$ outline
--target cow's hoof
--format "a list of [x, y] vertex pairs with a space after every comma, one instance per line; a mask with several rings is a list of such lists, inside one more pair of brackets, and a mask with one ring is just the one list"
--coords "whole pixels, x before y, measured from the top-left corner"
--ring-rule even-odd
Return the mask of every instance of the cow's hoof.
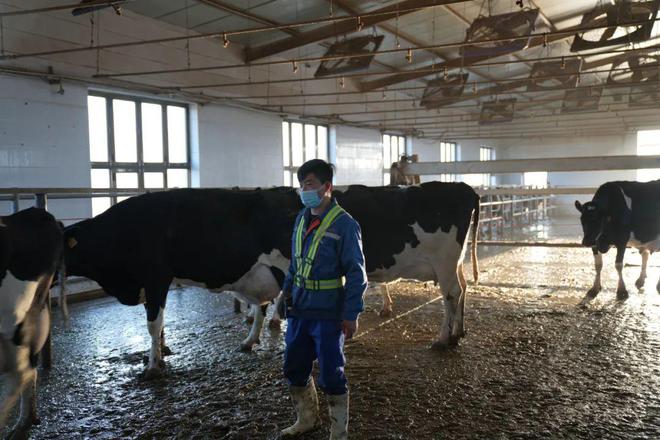
[[451, 341], [436, 341], [431, 344], [430, 349], [433, 351], [441, 352], [445, 351], [454, 347], [456, 345], [452, 345]]
[[26, 440], [30, 438], [29, 434], [31, 426], [28, 422], [24, 422], [24, 423], [17, 426], [12, 429], [8, 434], [7, 439], [10, 440]]
[[244, 352], [251, 352], [253, 347], [254, 343], [250, 342], [244, 342], [242, 343], [241, 343], [237, 350], [237, 351]]
[[163, 372], [161, 368], [150, 368], [144, 371], [144, 379], [147, 380], [152, 380], [160, 378], [163, 376]]
[[253, 324], [254, 321], [254, 317], [250, 316], [247, 316], [245, 319], [245, 323], [250, 325]]
[[636, 280], [635, 285], [636, 286], [638, 290], [642, 290], [644, 288], [645, 280], [646, 279], [640, 278]]
[[168, 356], [173, 355], [173, 353], [171, 349], [167, 346], [162, 346], [161, 350], [163, 356]]
[[383, 309], [379, 312], [379, 316], [382, 318], [388, 318], [392, 317], [393, 313], [394, 312], [390, 309]]
[[271, 319], [269, 322], [269, 328], [272, 330], [280, 330], [281, 328], [281, 320], [279, 320]]
[[602, 288], [598, 288], [592, 287], [587, 293], [585, 297], [585, 300], [589, 300], [593, 299], [600, 293], [601, 289]]
[[629, 296], [628, 292], [625, 288], [623, 289], [618, 289], [616, 294], [617, 300], [621, 301], [625, 301]]

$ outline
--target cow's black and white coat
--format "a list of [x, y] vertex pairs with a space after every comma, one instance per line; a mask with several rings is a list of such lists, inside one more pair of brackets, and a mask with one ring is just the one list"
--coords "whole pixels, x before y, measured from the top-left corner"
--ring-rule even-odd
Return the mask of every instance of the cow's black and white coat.
[[[215, 291], [230, 291], [243, 300], [257, 306], [267, 304], [278, 296], [291, 256], [291, 238], [297, 213], [302, 207], [297, 192], [289, 187], [265, 190], [182, 189], [143, 195], [121, 202], [95, 218], [72, 225], [65, 232], [65, 260], [68, 274], [85, 276], [98, 282], [103, 289], [124, 304], [133, 305], [144, 302], [152, 342], [149, 370], [158, 369], [164, 345], [163, 318], [167, 293], [171, 282], [198, 284]], [[463, 314], [466, 282], [461, 271], [472, 214], [476, 211], [475, 226], [478, 221], [479, 196], [466, 184], [432, 182], [413, 187], [378, 187], [352, 186], [345, 192], [335, 191], [336, 200], [361, 224], [368, 275], [374, 282], [388, 282], [403, 278], [437, 282], [445, 296], [446, 314], [437, 345], [444, 346], [457, 343], [463, 332]], [[265, 313], [264, 308], [254, 307], [255, 317], [250, 335], [240, 346], [248, 350], [258, 341]], [[387, 301], [384, 308], [391, 311], [391, 302]]]
[[[624, 255], [627, 246], [637, 248], [642, 256], [642, 266], [640, 275], [635, 284], [641, 290], [647, 277], [646, 270], [649, 256], [660, 249], [660, 180], [645, 183], [625, 181], [608, 182], [599, 187], [592, 200], [583, 205], [576, 201], [575, 206], [581, 214], [581, 221], [584, 233], [582, 244], [592, 248], [595, 264], [596, 274], [593, 286], [582, 301], [583, 305], [595, 298], [601, 289], [602, 254], [607, 252], [610, 247], [615, 247], [617, 251], [615, 265], [619, 278], [617, 292], [617, 299], [626, 299], [628, 294], [622, 275]], [[660, 293], [660, 280], [656, 288]]]
[[37, 357], [50, 331], [50, 317], [47, 302], [49, 291], [62, 251], [62, 228], [51, 215], [42, 209], [31, 208], [9, 216], [0, 217], [0, 368], [5, 378], [4, 393], [0, 415], [3, 425], [9, 411], [14, 405], [23, 391], [31, 393], [30, 398], [23, 396], [21, 408], [21, 424], [28, 424], [36, 421], [35, 402], [35, 395], [37, 372], [36, 367]]

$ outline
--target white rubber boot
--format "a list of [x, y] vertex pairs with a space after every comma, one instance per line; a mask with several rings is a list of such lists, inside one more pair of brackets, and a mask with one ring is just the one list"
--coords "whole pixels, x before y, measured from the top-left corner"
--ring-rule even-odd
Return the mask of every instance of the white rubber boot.
[[348, 437], [349, 405], [349, 394], [348, 393], [341, 395], [329, 395], [327, 396], [329, 408], [329, 412], [331, 424], [330, 436], [330, 440], [346, 440]]
[[302, 387], [290, 386], [290, 392], [297, 416], [296, 422], [291, 426], [282, 430], [281, 433], [282, 437], [291, 436], [296, 436], [314, 429], [320, 425], [318, 397], [316, 389], [313, 381], [311, 379], [306, 387]]

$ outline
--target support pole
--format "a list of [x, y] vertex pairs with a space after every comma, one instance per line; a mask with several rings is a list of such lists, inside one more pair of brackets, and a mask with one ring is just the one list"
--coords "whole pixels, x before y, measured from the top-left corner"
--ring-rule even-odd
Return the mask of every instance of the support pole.
[[[51, 340], [52, 333], [50, 328], [49, 333], [46, 341], [42, 349], [41, 354], [41, 360], [43, 368], [48, 369], [52, 368], [52, 338]], [[35, 193], [35, 203], [36, 207], [42, 209], [47, 210], [47, 197], [46, 193]], [[50, 314], [52, 315], [51, 297], [50, 292], [50, 286], [49, 291], [47, 296], [46, 305]]]

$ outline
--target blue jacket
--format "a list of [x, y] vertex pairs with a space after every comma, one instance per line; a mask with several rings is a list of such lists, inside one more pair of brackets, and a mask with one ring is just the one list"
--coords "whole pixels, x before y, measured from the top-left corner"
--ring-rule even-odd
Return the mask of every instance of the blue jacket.
[[[312, 211], [306, 207], [297, 216], [292, 237], [292, 260], [283, 287], [283, 292], [291, 292], [291, 307], [287, 307], [287, 316], [311, 319], [330, 319], [354, 321], [363, 310], [363, 295], [367, 287], [367, 279], [359, 224], [347, 213], [340, 215], [329, 228], [320, 243], [309, 278], [315, 280], [345, 278], [344, 288], [320, 290], [309, 290], [304, 287], [296, 286], [293, 281], [297, 271], [295, 255], [295, 234], [302, 215], [305, 219], [303, 226], [307, 231]], [[303, 240], [303, 255], [306, 255], [314, 235], [318, 231], [318, 227]], [[335, 200], [320, 217], [321, 221], [336, 202]]]

